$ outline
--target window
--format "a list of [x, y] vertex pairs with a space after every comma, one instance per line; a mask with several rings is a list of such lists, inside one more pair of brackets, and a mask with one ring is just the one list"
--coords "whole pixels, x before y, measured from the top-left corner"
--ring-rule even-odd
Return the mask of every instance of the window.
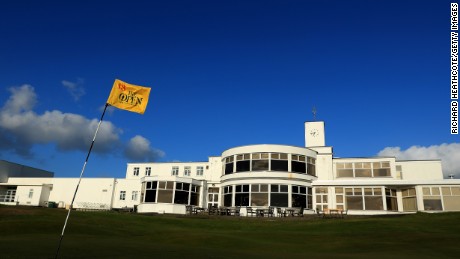
[[291, 194], [292, 200], [292, 207], [295, 207], [308, 208], [307, 203], [307, 191], [308, 187], [304, 186], [299, 186], [293, 185], [292, 188], [292, 196]]
[[302, 155], [293, 155], [295, 154], [291, 155], [291, 171], [294, 172], [299, 173], [306, 174], [306, 157]]
[[373, 177], [382, 177], [391, 176], [390, 162], [374, 162], [373, 165]]
[[337, 177], [386, 177], [391, 176], [390, 162], [386, 161], [380, 162], [368, 162], [340, 163], [336, 163], [336, 167]]
[[190, 205], [194, 205], [198, 206], [199, 204], [199, 186], [195, 185], [193, 185], [191, 186], [190, 195]]
[[415, 188], [409, 188], [407, 189], [403, 189], [401, 190], [403, 206], [403, 211], [417, 211], [417, 203], [416, 192]]
[[179, 167], [177, 166], [173, 166], [172, 169], [171, 175], [174, 176], [178, 176], [179, 172]]
[[133, 175], [136, 176], [140, 175], [139, 174], [139, 167], [134, 167]]
[[156, 198], [158, 182], [157, 181], [154, 181], [150, 182], [146, 182], [145, 195], [145, 202], [156, 202]]
[[316, 170], [315, 166], [316, 162], [316, 159], [311, 157], [307, 157], [307, 172], [309, 175], [316, 176]]
[[354, 210], [383, 210], [383, 202], [382, 191], [380, 187], [373, 187], [375, 188], [367, 187], [364, 188], [360, 187], [350, 187], [345, 189], [345, 193], [346, 199], [347, 209]]
[[212, 188], [208, 188], [208, 208], [209, 206], [213, 206], [217, 207], [218, 206], [219, 198], [219, 188], [218, 188], [210, 187]]
[[335, 203], [336, 201], [336, 208], [339, 209], [344, 209], [345, 207], [344, 190], [344, 188], [342, 187], [335, 187], [335, 194], [336, 198]]
[[120, 191], [120, 197], [119, 195], [120, 200], [125, 200], [126, 198], [126, 191]]
[[269, 205], [268, 198], [268, 184], [252, 184], [251, 187], [251, 206], [267, 206]]
[[250, 171], [250, 154], [241, 154], [236, 156], [236, 172], [243, 172]]
[[151, 167], [146, 167], [145, 174], [146, 176], [150, 176], [151, 174]]
[[269, 154], [267, 153], [255, 153], [253, 154], [252, 155], [252, 171], [268, 171], [269, 169]]
[[224, 206], [230, 207], [231, 205], [232, 207], [232, 194], [233, 190], [232, 186], [225, 186], [223, 187], [224, 193]]
[[184, 176], [190, 176], [191, 174], [191, 167], [189, 166], [185, 166], [184, 169]]
[[386, 188], [385, 191], [387, 207], [387, 210], [392, 211], [398, 211], [397, 192], [397, 190], [395, 189]]
[[132, 201], [137, 201], [138, 195], [138, 191], [132, 191]]
[[231, 174], [235, 171], [233, 169], [233, 165], [234, 157], [233, 156], [229, 156], [231, 157], [227, 157], [223, 160], [225, 160], [224, 171], [227, 176], [227, 174]]
[[281, 171], [286, 172], [289, 170], [288, 167], [288, 158], [287, 154], [281, 153], [272, 153], [271, 156], [271, 171]]
[[[423, 187], [423, 195], [424, 209], [427, 210], [443, 210], [442, 204], [441, 200], [440, 189], [439, 187]], [[415, 188], [414, 191], [415, 193]]]
[[459, 211], [460, 209], [460, 187], [458, 186], [445, 186], [447, 187], [442, 187], [442, 191], [444, 207], [445, 210], [454, 211]]
[[249, 185], [236, 185], [235, 188], [235, 206], [249, 206]]
[[285, 185], [271, 184], [270, 189], [270, 202], [271, 206], [282, 207], [288, 207], [288, 185]]
[[316, 201], [316, 206], [317, 210], [323, 210], [328, 208], [328, 188], [326, 187], [318, 187], [315, 189]]
[[189, 193], [190, 185], [189, 183], [176, 182], [176, 186], [175, 190], [174, 201], [175, 204], [188, 204]]
[[29, 192], [28, 197], [29, 199], [33, 198], [34, 189], [30, 189]]
[[198, 176], [202, 176], [203, 174], [204, 169], [203, 166], [197, 166], [196, 171], [196, 175]]
[[338, 163], [336, 164], [337, 172], [337, 177], [353, 177], [353, 163]]
[[158, 195], [157, 202], [162, 203], [172, 203], [173, 201], [172, 196], [173, 198], [173, 194], [174, 182], [172, 181], [159, 181], [158, 184]]

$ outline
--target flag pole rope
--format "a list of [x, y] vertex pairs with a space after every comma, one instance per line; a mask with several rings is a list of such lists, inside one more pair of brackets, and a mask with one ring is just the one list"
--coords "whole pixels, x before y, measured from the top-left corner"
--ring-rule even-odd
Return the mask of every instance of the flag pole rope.
[[99, 129], [104, 117], [106, 110], [109, 105], [110, 104], [106, 103], [101, 117], [100, 119], [93, 138], [91, 145], [89, 149], [84, 163], [79, 177], [79, 180], [76, 187], [66, 218], [63, 226], [57, 249], [55, 256], [56, 259], [58, 258], [61, 245], [64, 235], [65, 231], [71, 211], [72, 210], [74, 201], [80, 185], [82, 178], [84, 172], [90, 155], [97, 135]]

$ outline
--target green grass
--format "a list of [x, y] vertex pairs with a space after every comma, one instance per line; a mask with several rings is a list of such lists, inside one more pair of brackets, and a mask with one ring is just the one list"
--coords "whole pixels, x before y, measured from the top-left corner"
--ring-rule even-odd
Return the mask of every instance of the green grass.
[[[333, 258], [458, 258], [460, 254], [460, 213], [417, 214], [388, 217], [349, 217], [345, 219], [319, 219], [315, 217], [307, 217], [299, 219], [271, 219], [196, 216], [191, 217], [162, 215], [150, 216], [109, 212], [88, 212], [72, 211], [60, 252], [60, 258], [227, 258], [231, 257], [262, 258]], [[58, 209], [0, 206], [0, 258], [53, 258], [57, 247], [62, 227], [67, 211]]]

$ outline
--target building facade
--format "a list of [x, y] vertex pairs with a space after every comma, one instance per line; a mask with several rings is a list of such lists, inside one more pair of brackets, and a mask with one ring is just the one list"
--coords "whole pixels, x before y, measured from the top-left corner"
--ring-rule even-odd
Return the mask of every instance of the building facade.
[[[385, 214], [422, 211], [460, 211], [460, 179], [443, 179], [441, 160], [399, 161], [392, 157], [333, 158], [333, 147], [326, 146], [324, 121], [305, 122], [305, 147], [266, 144], [241, 146], [225, 150], [219, 157], [209, 157], [207, 162], [128, 163], [125, 179], [105, 178], [83, 179], [73, 208], [111, 209], [136, 207], [138, 213], [162, 213], [185, 214], [185, 205], [193, 205], [205, 208], [212, 206], [241, 207], [241, 213], [245, 215], [245, 207], [266, 207], [270, 206], [283, 208], [302, 207], [307, 213], [328, 208], [345, 209], [350, 214]], [[48, 201], [54, 201], [64, 208], [70, 201], [78, 179], [52, 178], [20, 178], [10, 177], [7, 183], [0, 183], [11, 188], [22, 189], [24, 193], [15, 198], [13, 204], [42, 205]], [[27, 190], [41, 187], [41, 194], [35, 201], [27, 203]]]

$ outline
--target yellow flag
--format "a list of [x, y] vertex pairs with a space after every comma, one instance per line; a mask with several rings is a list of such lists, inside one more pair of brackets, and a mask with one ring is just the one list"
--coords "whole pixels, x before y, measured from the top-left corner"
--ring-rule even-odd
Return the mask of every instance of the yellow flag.
[[118, 108], [142, 114], [144, 114], [148, 101], [151, 88], [129, 84], [118, 79], [116, 79], [114, 83], [109, 97], [107, 101], [108, 105], [114, 106]]

